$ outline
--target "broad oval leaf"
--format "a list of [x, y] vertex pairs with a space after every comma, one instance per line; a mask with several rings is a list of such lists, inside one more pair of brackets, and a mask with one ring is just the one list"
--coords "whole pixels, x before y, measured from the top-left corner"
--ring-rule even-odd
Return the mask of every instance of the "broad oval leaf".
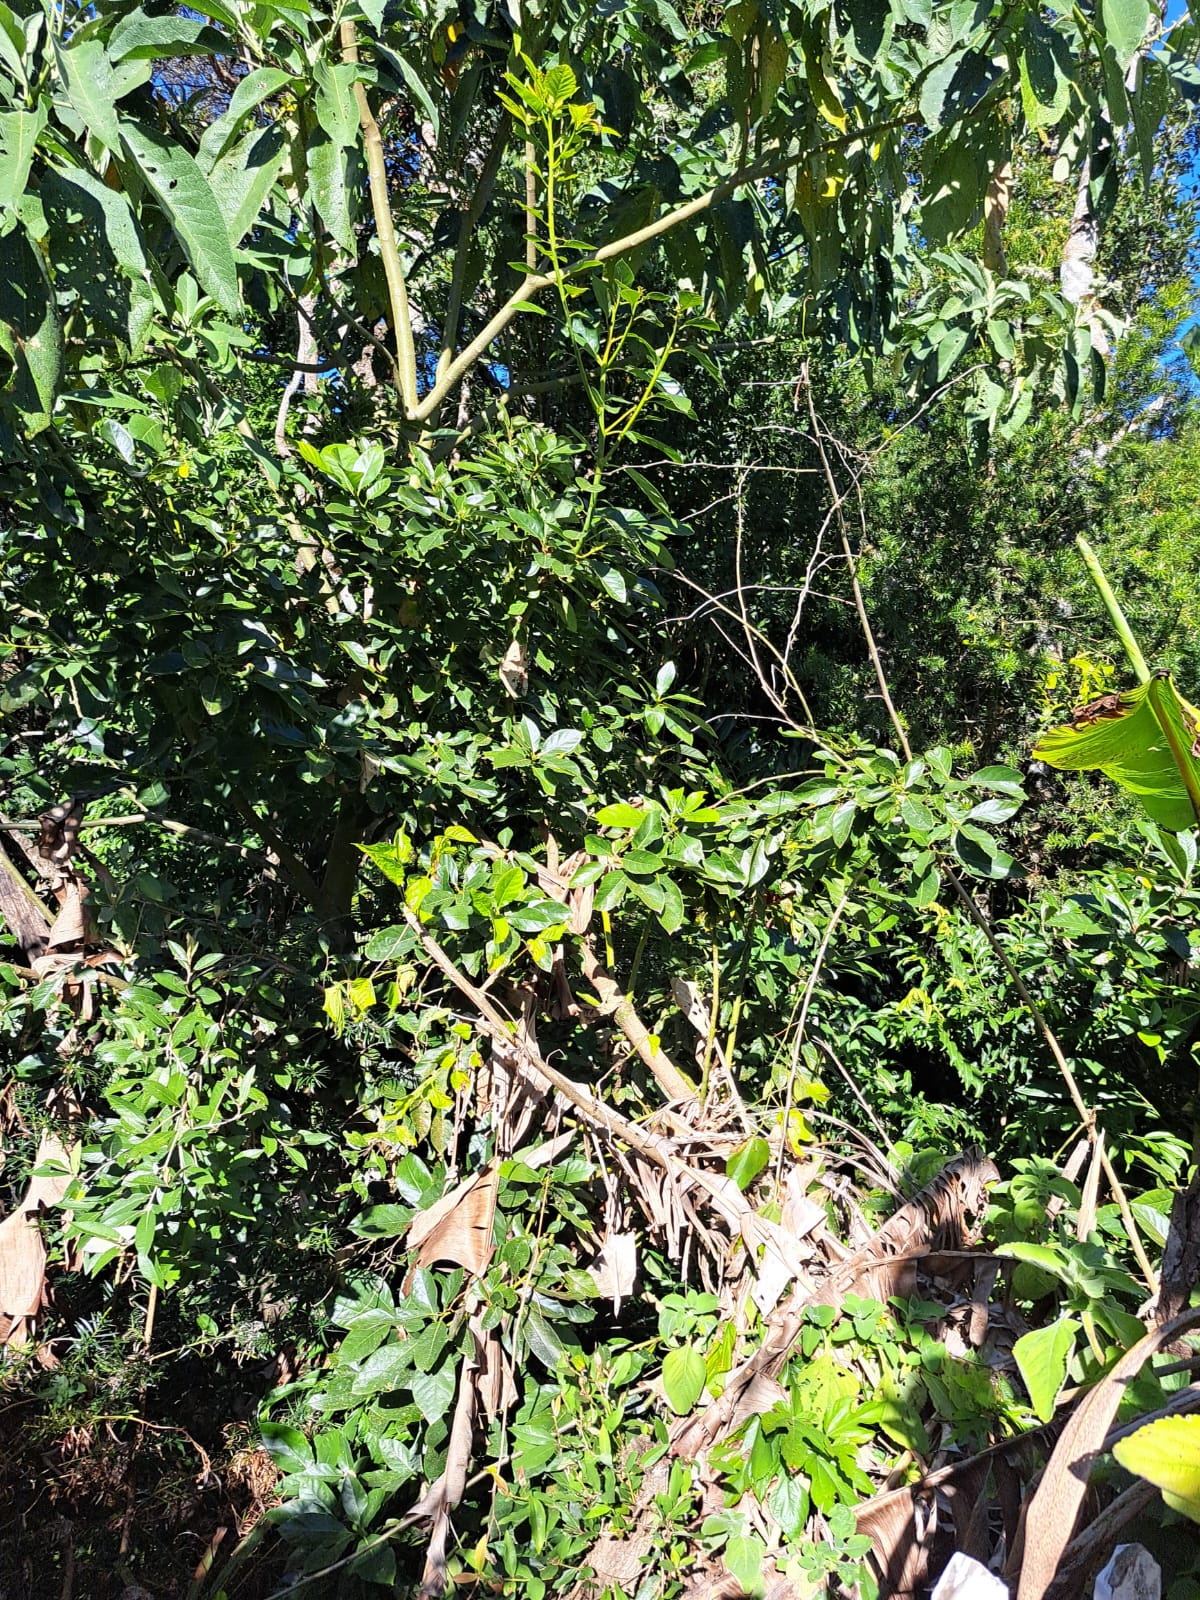
[[1159, 1487], [1167, 1505], [1200, 1524], [1200, 1415], [1162, 1417], [1114, 1445], [1113, 1454], [1121, 1466]]
[[702, 1394], [706, 1379], [706, 1364], [702, 1353], [689, 1346], [669, 1350], [664, 1360], [662, 1370], [663, 1389], [670, 1407], [679, 1415], [690, 1413]]

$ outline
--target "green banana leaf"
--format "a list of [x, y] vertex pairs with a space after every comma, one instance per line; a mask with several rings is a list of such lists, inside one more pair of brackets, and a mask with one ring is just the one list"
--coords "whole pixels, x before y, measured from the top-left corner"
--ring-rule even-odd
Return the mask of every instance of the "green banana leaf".
[[1130, 692], [1110, 695], [1076, 711], [1072, 723], [1047, 731], [1033, 751], [1034, 758], [1054, 767], [1067, 770], [1099, 770], [1136, 797], [1152, 820], [1171, 832], [1183, 832], [1200, 824], [1200, 713], [1178, 693], [1168, 673], [1159, 672]]

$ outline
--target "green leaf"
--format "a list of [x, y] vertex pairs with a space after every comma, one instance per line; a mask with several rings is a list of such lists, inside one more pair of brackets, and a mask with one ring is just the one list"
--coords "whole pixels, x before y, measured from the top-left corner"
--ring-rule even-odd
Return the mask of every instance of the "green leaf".
[[1053, 1417], [1056, 1398], [1065, 1380], [1068, 1363], [1081, 1325], [1073, 1318], [1062, 1318], [1055, 1323], [1035, 1329], [1019, 1338], [1013, 1346], [1013, 1355], [1028, 1392], [1035, 1412], [1041, 1421], [1048, 1422]]
[[770, 1161], [770, 1150], [766, 1140], [755, 1136], [740, 1146], [726, 1160], [726, 1173], [736, 1184], [744, 1192]]
[[1113, 1454], [1123, 1467], [1160, 1488], [1167, 1505], [1195, 1522], [1200, 1523], [1200, 1415], [1162, 1417], [1114, 1445]]
[[435, 140], [440, 136], [440, 120], [437, 105], [426, 88], [420, 68], [405, 54], [381, 42], [376, 43], [375, 52], [379, 59], [392, 69], [398, 80], [407, 90], [431, 126]]
[[596, 815], [596, 822], [601, 826], [609, 826], [624, 829], [637, 828], [645, 819], [646, 811], [628, 803], [616, 803], [603, 807]]
[[231, 96], [226, 111], [206, 128], [200, 142], [197, 160], [202, 171], [208, 173], [236, 138], [244, 118], [266, 99], [275, 94], [286, 85], [295, 82], [293, 75], [279, 68], [262, 67], [254, 70], [239, 81]]
[[526, 1341], [530, 1350], [550, 1372], [554, 1372], [560, 1358], [566, 1351], [566, 1346], [556, 1329], [537, 1306], [531, 1304], [526, 1313], [522, 1326]]
[[724, 1564], [736, 1579], [747, 1596], [754, 1596], [763, 1594], [763, 1564], [765, 1557], [765, 1545], [757, 1534], [734, 1536], [729, 1540], [723, 1555]]
[[229, 244], [235, 250], [258, 220], [265, 201], [277, 179], [287, 156], [289, 146], [286, 131], [281, 125], [276, 124], [262, 130], [253, 130], [215, 163], [209, 177], [210, 187], [224, 220]]
[[906, 795], [901, 803], [901, 814], [904, 821], [909, 828], [920, 834], [927, 834], [932, 831], [936, 824], [933, 814], [923, 802], [911, 795]]
[[1022, 103], [1029, 126], [1035, 129], [1056, 125], [1069, 107], [1072, 63], [1065, 39], [1036, 12], [1026, 12], [1024, 23], [1024, 50], [1020, 59], [1020, 76]]
[[115, 155], [121, 152], [121, 128], [116, 109], [118, 101], [149, 80], [152, 69], [150, 61], [134, 59], [113, 67], [101, 43], [93, 38], [83, 40], [67, 49], [55, 42], [56, 59], [72, 105], [90, 133], [100, 139]]
[[231, 53], [235, 47], [233, 40], [197, 19], [178, 14], [150, 16], [140, 7], [118, 20], [109, 37], [107, 51], [109, 58], [115, 63], [127, 58], [157, 60], [174, 56]]
[[237, 274], [224, 220], [211, 190], [192, 157], [179, 144], [142, 125], [127, 121], [122, 124], [121, 133], [126, 149], [174, 227], [179, 243], [202, 288], [230, 313], [236, 312], [239, 301]]
[[674, 881], [666, 876], [659, 879], [664, 895], [663, 909], [659, 914], [659, 919], [664, 931], [669, 934], [675, 932], [685, 921], [685, 908], [682, 893]]
[[300, 1473], [311, 1467], [314, 1461], [312, 1447], [306, 1436], [295, 1428], [278, 1423], [266, 1421], [260, 1424], [260, 1433], [264, 1447], [284, 1474]]
[[1122, 73], [1126, 70], [1144, 39], [1152, 15], [1149, 0], [1101, 0], [1100, 12], [1105, 33], [1113, 49]]
[[678, 1416], [691, 1412], [703, 1392], [706, 1379], [706, 1365], [704, 1357], [699, 1351], [689, 1346], [669, 1350], [662, 1367], [663, 1388], [668, 1402]]
[[349, 166], [358, 149], [359, 125], [354, 89], [358, 68], [344, 63], [331, 66], [321, 60], [313, 71], [317, 90], [315, 103], [317, 126], [310, 135], [307, 152], [308, 170], [314, 202], [331, 234], [342, 249], [351, 252], [355, 250], [355, 237], [350, 208]]
[[0, 347], [11, 359], [15, 368], [3, 394], [20, 415], [21, 429], [32, 436], [49, 426], [62, 372], [63, 352], [61, 327], [40, 253], [19, 224], [0, 239]]
[[409, 1341], [403, 1343], [386, 1345], [367, 1356], [354, 1377], [352, 1393], [359, 1398], [407, 1387], [413, 1374], [413, 1367]]
[[14, 209], [26, 188], [37, 142], [46, 121], [46, 101], [40, 98], [34, 111], [18, 110], [0, 114], [0, 209]]
[[1193, 828], [1200, 817], [1200, 759], [1192, 750], [1200, 747], [1200, 712], [1180, 696], [1168, 674], [1158, 673], [1145, 684], [1097, 708], [1093, 718], [1050, 730], [1033, 750], [1034, 758], [1064, 770], [1100, 770], [1138, 800], [1152, 820], [1173, 833]]

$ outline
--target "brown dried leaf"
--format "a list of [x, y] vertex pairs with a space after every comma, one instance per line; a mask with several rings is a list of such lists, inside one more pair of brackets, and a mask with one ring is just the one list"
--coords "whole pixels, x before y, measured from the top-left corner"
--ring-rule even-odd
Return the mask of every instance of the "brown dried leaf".
[[524, 643], [519, 637], [514, 637], [506, 650], [499, 667], [499, 677], [502, 686], [510, 698], [517, 699], [524, 694], [528, 685], [529, 674]]
[[1096, 1227], [1099, 1187], [1103, 1162], [1104, 1134], [1101, 1130], [1093, 1144], [1087, 1177], [1082, 1191], [1076, 1226], [1076, 1238], [1084, 1243]]
[[1043, 1600], [1054, 1580], [1062, 1555], [1073, 1535], [1096, 1455], [1102, 1451], [1107, 1433], [1128, 1382], [1138, 1373], [1145, 1361], [1185, 1331], [1200, 1324], [1200, 1309], [1191, 1309], [1143, 1336], [1086, 1395], [1065, 1427], [1026, 1514], [1018, 1600]]
[[632, 1295], [636, 1280], [638, 1261], [636, 1235], [631, 1232], [610, 1231], [605, 1235], [600, 1252], [587, 1268], [594, 1279], [600, 1296], [613, 1302], [614, 1315], [619, 1313], [621, 1301]]
[[49, 951], [83, 950], [89, 936], [88, 921], [85, 904], [88, 892], [85, 886], [73, 876], [66, 879], [61, 892], [61, 905], [47, 936], [47, 947]]
[[9, 857], [4, 847], [0, 843], [0, 917], [7, 926], [26, 959], [39, 954], [45, 949], [51, 918], [45, 907]]
[[499, 1180], [499, 1164], [494, 1159], [482, 1172], [467, 1179], [433, 1205], [415, 1217], [406, 1236], [406, 1247], [417, 1249], [416, 1266], [425, 1268], [436, 1262], [451, 1262], [478, 1276], [485, 1271], [494, 1253], [493, 1226]]
[[46, 1252], [37, 1222], [41, 1207], [57, 1204], [71, 1182], [69, 1153], [54, 1133], [43, 1133], [35, 1162], [38, 1168], [50, 1165], [64, 1169], [46, 1176], [33, 1176], [19, 1208], [0, 1223], [0, 1346], [24, 1344], [44, 1298]]
[[446, 1556], [451, 1513], [461, 1500], [465, 1489], [473, 1436], [477, 1371], [475, 1361], [464, 1358], [460, 1375], [458, 1397], [451, 1429], [445, 1468], [409, 1515], [415, 1519], [429, 1519], [432, 1525], [429, 1544], [419, 1593], [419, 1600], [441, 1600], [448, 1585]]

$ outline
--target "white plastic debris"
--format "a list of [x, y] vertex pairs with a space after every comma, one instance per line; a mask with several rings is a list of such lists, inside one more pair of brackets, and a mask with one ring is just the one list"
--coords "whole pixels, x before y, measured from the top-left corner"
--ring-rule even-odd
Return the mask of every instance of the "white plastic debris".
[[1004, 1582], [976, 1560], [960, 1552], [955, 1554], [943, 1572], [931, 1596], [931, 1600], [1009, 1600], [1009, 1590]]
[[1142, 1544], [1117, 1545], [1111, 1559], [1097, 1578], [1094, 1591], [1094, 1600], [1161, 1600], [1161, 1570], [1156, 1560]]

